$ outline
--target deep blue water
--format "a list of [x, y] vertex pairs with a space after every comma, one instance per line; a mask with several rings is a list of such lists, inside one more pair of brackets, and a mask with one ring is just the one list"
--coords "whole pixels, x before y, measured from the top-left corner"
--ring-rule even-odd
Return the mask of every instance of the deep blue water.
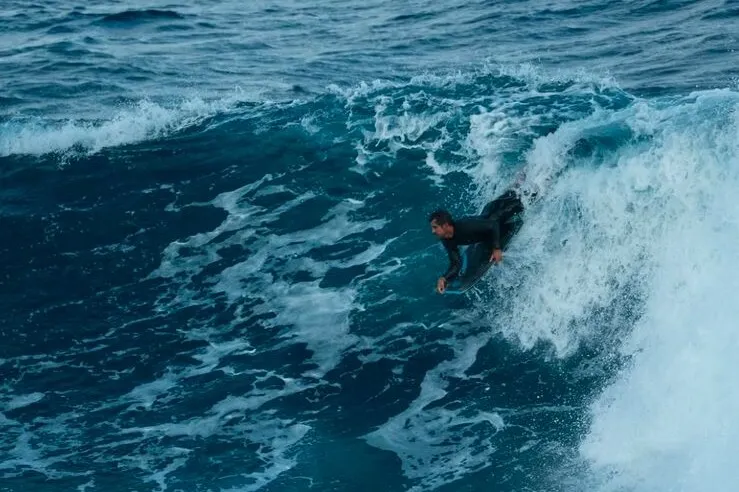
[[[0, 13], [0, 300], [0, 491], [229, 491], [732, 491], [738, 482], [739, 394], [735, 384], [739, 235], [739, 91], [736, 86], [738, 8], [731, 2], [388, 2], [222, 2], [205, 7], [167, 2], [9, 2]], [[432, 291], [447, 258], [426, 224], [428, 212], [444, 206], [457, 215], [476, 212], [523, 173], [540, 200], [526, 203], [523, 227], [496, 269], [469, 296], [439, 296]]]

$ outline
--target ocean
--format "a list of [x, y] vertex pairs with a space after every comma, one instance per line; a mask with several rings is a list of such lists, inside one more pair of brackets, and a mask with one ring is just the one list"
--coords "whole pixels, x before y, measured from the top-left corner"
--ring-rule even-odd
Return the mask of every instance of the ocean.
[[[0, 13], [0, 295], [0, 491], [31, 491], [694, 492], [739, 490], [739, 389], [735, 382], [739, 310], [739, 89], [737, 80], [739, 9], [733, 1], [564, 1], [297, 1], [221, 2], [6, 0]], [[476, 213], [520, 177], [538, 199], [524, 201], [523, 226], [498, 264], [475, 289], [459, 297], [433, 291], [449, 260], [427, 224], [429, 212], [443, 207], [456, 216]]]

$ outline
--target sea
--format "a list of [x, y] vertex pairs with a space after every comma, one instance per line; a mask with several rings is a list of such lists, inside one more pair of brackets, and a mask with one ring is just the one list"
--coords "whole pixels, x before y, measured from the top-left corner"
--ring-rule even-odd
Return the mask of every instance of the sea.
[[[733, 0], [552, 0], [406, 0], [205, 0], [2, 0], [0, 18], [0, 491], [447, 492], [731, 492], [739, 490], [739, 324], [739, 3]], [[428, 214], [440, 208], [455, 216], [473, 215], [523, 176], [522, 227], [483, 281], [464, 295], [439, 295], [434, 286], [449, 262], [442, 246], [429, 230]]]

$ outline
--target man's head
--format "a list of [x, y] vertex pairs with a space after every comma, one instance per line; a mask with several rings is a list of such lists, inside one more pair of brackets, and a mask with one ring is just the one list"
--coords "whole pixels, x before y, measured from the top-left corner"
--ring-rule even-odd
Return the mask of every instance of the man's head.
[[437, 210], [430, 214], [429, 219], [431, 225], [432, 233], [441, 239], [448, 239], [452, 237], [454, 232], [454, 223], [451, 214], [445, 210]]

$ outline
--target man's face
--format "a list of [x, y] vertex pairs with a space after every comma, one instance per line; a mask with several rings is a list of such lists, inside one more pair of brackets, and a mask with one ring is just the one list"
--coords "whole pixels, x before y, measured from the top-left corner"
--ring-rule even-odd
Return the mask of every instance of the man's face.
[[439, 225], [436, 220], [431, 220], [431, 227], [432, 233], [441, 239], [451, 237], [452, 230], [452, 226], [449, 224]]

